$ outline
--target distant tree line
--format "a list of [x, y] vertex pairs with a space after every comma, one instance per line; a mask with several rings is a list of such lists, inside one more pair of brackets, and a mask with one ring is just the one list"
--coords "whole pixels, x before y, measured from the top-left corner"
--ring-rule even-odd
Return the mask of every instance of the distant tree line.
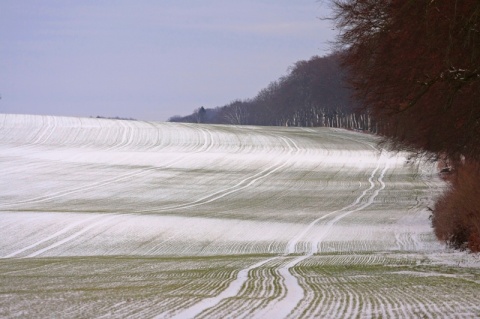
[[105, 119], [123, 120], [136, 121], [136, 119], [135, 118], [127, 117], [129, 118], [116, 116], [112, 117], [104, 116], [97, 115], [99, 116], [90, 116], [90, 118]]
[[190, 115], [182, 117], [178, 116], [171, 117], [169, 121], [178, 122], [244, 125], [321, 127], [336, 127], [376, 132], [376, 124], [368, 112], [360, 111], [355, 103], [351, 98], [352, 92], [345, 81], [345, 73], [340, 64], [340, 52], [323, 57], [314, 56], [307, 61], [298, 61], [288, 70], [288, 74], [271, 83], [254, 97], [247, 100], [235, 100], [227, 105], [214, 108], [199, 107]]
[[441, 160], [448, 165], [444, 168], [445, 176], [450, 182], [450, 188], [437, 202], [433, 210], [433, 225], [437, 237], [460, 249], [468, 248], [472, 251], [480, 251], [480, 0], [417, 0], [413, 1], [397, 0], [380, 1], [376, 0], [332, 0], [335, 13], [334, 19], [340, 32], [338, 43], [344, 53], [341, 57], [357, 99], [366, 109], [376, 122], [378, 132], [393, 149], [415, 152], [419, 155]]

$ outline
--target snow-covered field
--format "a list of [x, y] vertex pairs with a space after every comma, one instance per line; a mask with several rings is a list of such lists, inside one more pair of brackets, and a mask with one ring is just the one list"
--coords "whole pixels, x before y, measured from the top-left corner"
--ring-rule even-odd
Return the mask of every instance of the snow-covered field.
[[473, 255], [448, 251], [433, 237], [427, 206], [443, 186], [431, 164], [407, 164], [405, 154], [393, 154], [380, 150], [372, 136], [341, 130], [318, 128], [242, 127], [0, 114], [0, 317], [5, 318], [304, 318], [480, 318], [480, 260]]

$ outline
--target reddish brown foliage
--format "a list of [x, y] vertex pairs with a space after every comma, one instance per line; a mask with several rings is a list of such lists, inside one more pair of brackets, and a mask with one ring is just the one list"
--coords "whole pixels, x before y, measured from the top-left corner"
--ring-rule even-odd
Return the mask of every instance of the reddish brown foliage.
[[339, 42], [347, 48], [344, 62], [351, 72], [351, 82], [356, 90], [356, 95], [371, 112], [380, 124], [380, 133], [388, 138], [399, 149], [420, 149], [436, 153], [446, 153], [451, 159], [463, 156], [480, 159], [480, 74], [480, 0], [417, 0], [413, 1], [397, 0], [335, 0], [337, 26], [342, 30]]
[[468, 248], [472, 251], [476, 252], [480, 252], [480, 164], [476, 162], [474, 163], [466, 163], [457, 167], [453, 174], [451, 174], [449, 179], [450, 186], [448, 190], [436, 203], [432, 222], [438, 238], [445, 241], [455, 248], [463, 249]]
[[343, 62], [349, 70], [351, 83], [356, 91], [356, 96], [371, 113], [378, 124], [378, 130], [394, 148], [445, 156], [457, 170], [451, 176], [451, 189], [438, 201], [434, 214], [434, 225], [437, 236], [458, 248], [467, 246], [474, 251], [480, 251], [480, 115], [480, 0], [333, 0], [335, 15], [334, 19], [341, 31], [338, 42], [346, 51]]

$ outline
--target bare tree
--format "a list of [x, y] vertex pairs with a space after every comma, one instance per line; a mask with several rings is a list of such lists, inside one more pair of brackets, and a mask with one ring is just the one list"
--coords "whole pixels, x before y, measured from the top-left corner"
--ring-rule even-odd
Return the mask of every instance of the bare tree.
[[480, 159], [480, 74], [480, 2], [476, 0], [421, 0], [415, 1], [393, 0], [388, 1], [368, 0], [334, 0], [335, 20], [341, 32], [337, 43], [347, 50], [342, 59], [348, 68], [351, 82], [356, 91], [356, 96], [371, 113], [380, 125], [379, 129], [396, 147], [410, 149], [423, 149], [430, 152], [447, 154], [453, 158], [464, 156]]
[[240, 101], [236, 101], [231, 104], [225, 112], [224, 116], [227, 123], [235, 125], [242, 125], [247, 124], [248, 113], [245, 106]]
[[340, 31], [338, 44], [346, 50], [343, 59], [344, 65], [348, 67], [351, 83], [356, 90], [356, 96], [370, 113], [360, 117], [360, 122], [371, 130], [378, 130], [394, 148], [430, 154], [432, 158], [442, 155], [447, 157], [454, 167], [449, 190], [437, 203], [433, 212], [433, 224], [437, 237], [448, 242], [456, 248], [468, 247], [475, 251], [480, 251], [480, 204], [478, 190], [480, 187], [480, 0], [417, 0], [413, 1], [397, 0], [333, 0], [335, 14], [334, 18]]

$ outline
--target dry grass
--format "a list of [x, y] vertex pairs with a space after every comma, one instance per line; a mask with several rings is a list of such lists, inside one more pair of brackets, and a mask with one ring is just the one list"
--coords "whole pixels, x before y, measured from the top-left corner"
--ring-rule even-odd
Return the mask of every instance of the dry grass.
[[440, 240], [444, 240], [452, 247], [463, 250], [468, 249], [474, 252], [480, 252], [480, 163], [476, 162], [465, 162], [457, 167], [447, 178], [450, 183], [450, 187], [437, 202], [434, 209], [433, 222], [435, 233]]

